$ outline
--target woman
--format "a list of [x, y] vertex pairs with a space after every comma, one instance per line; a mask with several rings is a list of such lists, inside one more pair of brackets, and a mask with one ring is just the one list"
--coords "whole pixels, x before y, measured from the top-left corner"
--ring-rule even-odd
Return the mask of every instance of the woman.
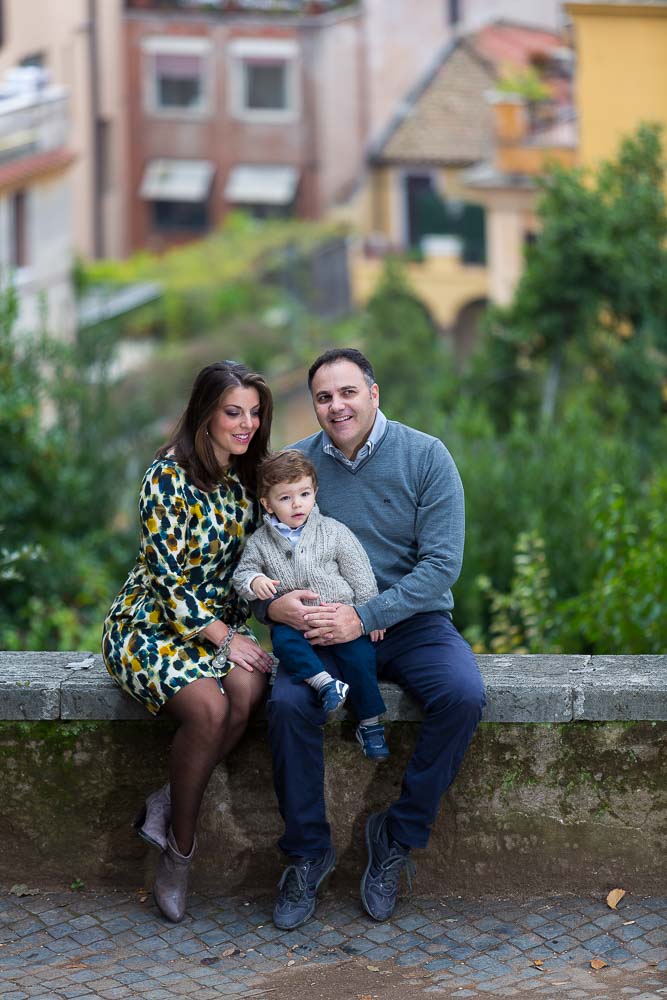
[[196, 378], [187, 407], [174, 433], [145, 474], [140, 495], [141, 545], [139, 555], [104, 624], [103, 655], [108, 671], [124, 690], [143, 703], [154, 714], [163, 713], [178, 722], [169, 757], [169, 784], [149, 797], [136, 824], [142, 837], [162, 850], [154, 887], [156, 903], [167, 918], [177, 923], [184, 918], [189, 866], [196, 847], [195, 829], [202, 798], [213, 769], [239, 741], [253, 711], [264, 697], [271, 661], [247, 628], [248, 605], [236, 595], [230, 583], [246, 537], [260, 522], [255, 493], [255, 466], [267, 454], [272, 414], [272, 398], [264, 379], [237, 362], [223, 361], [204, 368]]

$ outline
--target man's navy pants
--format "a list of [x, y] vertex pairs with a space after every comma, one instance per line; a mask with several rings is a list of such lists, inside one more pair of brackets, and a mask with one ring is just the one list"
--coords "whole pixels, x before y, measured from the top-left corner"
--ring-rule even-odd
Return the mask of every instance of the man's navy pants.
[[[424, 714], [415, 749], [404, 774], [400, 797], [388, 808], [389, 830], [394, 839], [405, 846], [425, 848], [441, 797], [453, 780], [480, 719], [485, 702], [483, 683], [473, 653], [444, 612], [429, 612], [410, 617], [387, 630], [384, 640], [375, 644], [379, 677], [397, 682], [421, 707]], [[286, 829], [278, 844], [288, 857], [317, 857], [331, 846], [331, 835], [325, 812], [323, 732], [325, 714], [314, 691], [307, 685], [294, 685], [288, 672], [279, 666], [268, 707], [269, 729], [273, 758], [274, 784]], [[326, 647], [314, 647], [331, 676], [340, 676]]]

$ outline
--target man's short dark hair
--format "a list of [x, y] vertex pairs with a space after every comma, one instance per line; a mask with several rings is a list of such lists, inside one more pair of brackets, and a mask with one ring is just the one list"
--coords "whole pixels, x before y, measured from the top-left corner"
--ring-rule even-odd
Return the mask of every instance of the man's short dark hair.
[[353, 348], [333, 348], [323, 353], [314, 361], [309, 370], [308, 375], [308, 388], [311, 389], [313, 379], [320, 367], [342, 361], [350, 361], [359, 367], [363, 374], [369, 388], [375, 383], [375, 378], [372, 366], [369, 360], [359, 351]]

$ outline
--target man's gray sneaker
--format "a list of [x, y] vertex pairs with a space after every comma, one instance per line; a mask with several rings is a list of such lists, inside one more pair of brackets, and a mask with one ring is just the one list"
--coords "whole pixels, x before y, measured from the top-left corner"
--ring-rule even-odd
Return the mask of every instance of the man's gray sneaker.
[[411, 876], [415, 871], [415, 867], [409, 856], [409, 849], [401, 846], [389, 838], [387, 827], [387, 813], [383, 812], [370, 815], [365, 828], [365, 836], [368, 855], [368, 862], [361, 883], [361, 900], [366, 911], [374, 920], [383, 921], [390, 918], [396, 905], [400, 877], [404, 868], [411, 889]]
[[307, 921], [314, 914], [317, 898], [317, 890], [324, 879], [335, 867], [336, 856], [333, 848], [329, 848], [324, 854], [317, 858], [311, 859], [302, 858], [296, 859], [285, 869], [278, 885], [279, 893], [273, 912], [273, 921], [276, 927], [285, 930], [295, 929]]

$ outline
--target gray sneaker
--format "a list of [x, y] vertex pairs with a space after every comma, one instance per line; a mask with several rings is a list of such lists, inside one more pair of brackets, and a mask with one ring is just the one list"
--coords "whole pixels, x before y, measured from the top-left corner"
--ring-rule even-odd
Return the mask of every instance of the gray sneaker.
[[295, 929], [307, 921], [314, 913], [317, 900], [317, 890], [324, 879], [334, 869], [336, 858], [334, 849], [330, 848], [318, 858], [310, 859], [302, 858], [296, 859], [285, 869], [278, 885], [279, 892], [273, 912], [273, 922], [277, 928], [285, 930]]
[[415, 871], [415, 867], [409, 856], [409, 849], [402, 847], [389, 838], [386, 823], [387, 813], [383, 812], [370, 815], [365, 828], [365, 836], [368, 855], [368, 862], [361, 883], [361, 900], [366, 911], [374, 920], [381, 921], [389, 919], [393, 913], [396, 904], [400, 877], [405, 867], [409, 887], [411, 888], [411, 876]]

